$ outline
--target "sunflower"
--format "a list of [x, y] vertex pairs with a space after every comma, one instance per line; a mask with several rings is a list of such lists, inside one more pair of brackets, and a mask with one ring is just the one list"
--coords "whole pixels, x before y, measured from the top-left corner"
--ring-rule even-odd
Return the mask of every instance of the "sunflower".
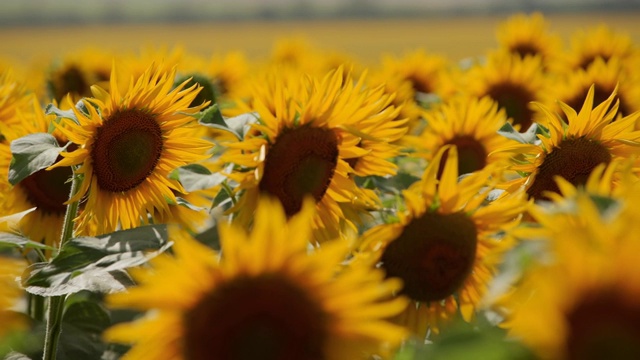
[[23, 328], [22, 319], [15, 313], [9, 310], [15, 305], [22, 293], [17, 280], [26, 266], [23, 261], [2, 256], [0, 259], [0, 345], [1, 347], [3, 338], [7, 333]]
[[513, 15], [499, 25], [497, 31], [497, 37], [500, 48], [505, 49], [509, 52], [518, 55], [523, 58], [527, 56], [540, 56], [545, 68], [554, 63], [561, 52], [562, 48], [562, 42], [559, 36], [548, 31], [548, 25], [542, 13], [535, 12], [531, 14], [525, 14], [521, 13]]
[[510, 168], [528, 175], [510, 182], [511, 189], [524, 185], [529, 196], [536, 200], [547, 198], [546, 192], [559, 192], [554, 177], [559, 176], [575, 185], [584, 183], [595, 167], [602, 163], [608, 163], [619, 158], [627, 158], [640, 154], [640, 131], [633, 131], [634, 124], [640, 113], [636, 113], [614, 121], [619, 105], [614, 102], [616, 91], [600, 104], [593, 108], [595, 88], [591, 86], [582, 107], [578, 113], [567, 105], [562, 103], [560, 105], [568, 121], [568, 125], [558, 116], [552, 113], [547, 107], [540, 105], [546, 119], [544, 125], [548, 127], [548, 135], [538, 135], [541, 144], [518, 144], [502, 150], [515, 152], [518, 158]]
[[95, 222], [99, 233], [110, 232], [119, 227], [123, 229], [131, 228], [147, 222], [147, 216], [157, 211], [162, 212], [169, 211], [168, 204], [176, 201], [174, 191], [185, 192], [177, 181], [168, 178], [169, 173], [178, 167], [207, 158], [207, 152], [211, 147], [210, 143], [191, 136], [193, 130], [189, 128], [194, 122], [193, 114], [206, 104], [191, 108], [187, 107], [199, 93], [196, 86], [184, 89], [186, 82], [174, 88], [175, 67], [168, 71], [161, 66], [151, 65], [140, 78], [131, 80], [129, 87], [122, 92], [117, 81], [118, 74], [115, 67], [111, 75], [110, 93], [99, 87], [93, 87], [96, 97], [84, 100], [88, 114], [72, 107], [79, 123], [69, 120], [57, 127], [69, 140], [78, 145], [78, 150], [60, 153], [64, 158], [50, 168], [81, 165], [77, 171], [84, 176], [81, 188], [70, 201], [77, 201], [86, 196], [87, 200], [83, 212], [79, 215], [80, 224]]
[[249, 225], [260, 194], [266, 193], [277, 197], [282, 203], [289, 217], [300, 210], [304, 195], [311, 194], [316, 201], [318, 210], [314, 223], [314, 240], [318, 242], [340, 237], [343, 230], [354, 229], [353, 219], [345, 218], [345, 212], [364, 211], [363, 207], [377, 206], [378, 199], [372, 192], [358, 188], [352, 174], [392, 174], [396, 166], [384, 159], [373, 158], [373, 155], [386, 156], [396, 151], [390, 143], [404, 133], [404, 121], [389, 121], [397, 116], [397, 109], [390, 105], [390, 97], [383, 94], [383, 88], [368, 89], [364, 84], [364, 75], [354, 82], [341, 68], [329, 73], [320, 80], [310, 76], [303, 79], [290, 75], [274, 73], [263, 86], [256, 91], [251, 104], [246, 105], [246, 110], [257, 112], [258, 122], [242, 141], [224, 144], [229, 148], [220, 156], [220, 161], [237, 165], [236, 170], [228, 175], [239, 184], [237, 188], [239, 199], [233, 210], [236, 221]]
[[545, 105], [552, 107], [554, 112], [561, 112], [557, 99], [574, 109], [578, 109], [583, 104], [590, 87], [594, 84], [594, 105], [598, 105], [608, 98], [613, 91], [618, 87], [618, 111], [621, 116], [626, 116], [640, 109], [640, 87], [637, 74], [631, 73], [623, 67], [620, 59], [613, 57], [606, 62], [601, 58], [596, 59], [585, 69], [580, 68], [560, 76], [549, 89], [544, 101]]
[[17, 115], [17, 111], [28, 109], [29, 107], [29, 99], [26, 88], [21, 83], [16, 80], [13, 70], [9, 68], [0, 71], [0, 138], [5, 137], [5, 133], [9, 130], [16, 127], [20, 127], [20, 120]]
[[634, 359], [640, 357], [640, 303], [637, 298], [640, 293], [640, 272], [637, 266], [637, 255], [640, 248], [636, 235], [640, 229], [640, 218], [636, 209], [640, 191], [637, 180], [634, 185], [630, 187], [616, 199], [591, 193], [589, 189], [576, 188], [564, 180], [562, 187], [568, 189], [569, 198], [563, 198], [562, 202], [546, 207], [536, 206], [537, 211], [532, 212], [541, 228], [520, 232], [521, 239], [543, 241], [550, 255], [545, 262], [539, 262], [529, 268], [513, 293], [506, 296], [502, 306], [508, 320], [503, 325], [510, 329], [510, 334], [531, 347], [543, 359]]
[[605, 62], [614, 57], [624, 60], [632, 56], [635, 50], [633, 42], [628, 34], [617, 32], [602, 24], [596, 27], [591, 27], [585, 30], [575, 32], [572, 36], [570, 48], [565, 55], [565, 66], [571, 69], [581, 68], [586, 69], [598, 58], [602, 58]]
[[540, 56], [536, 56], [521, 58], [515, 54], [499, 52], [491, 54], [488, 58], [486, 63], [477, 65], [470, 69], [467, 77], [466, 92], [478, 97], [489, 96], [497, 102], [501, 108], [505, 109], [507, 116], [511, 119], [515, 128], [522, 131], [527, 130], [535, 121], [534, 110], [531, 106], [530, 102], [542, 100], [542, 92], [547, 87]]
[[163, 255], [150, 261], [154, 269], [138, 269], [132, 274], [141, 284], [123, 293], [111, 295], [107, 301], [112, 306], [149, 310], [146, 316], [133, 323], [118, 324], [105, 332], [107, 340], [135, 344], [124, 359], [359, 359], [380, 351], [380, 345], [396, 346], [406, 334], [404, 330], [383, 320], [400, 312], [408, 304], [404, 298], [391, 299], [391, 294], [401, 286], [398, 280], [384, 280], [382, 273], [370, 266], [353, 265], [340, 268], [348, 249], [343, 242], [335, 242], [325, 248], [308, 253], [314, 209], [313, 201], [308, 201], [301, 211], [288, 219], [279, 201], [263, 198], [256, 212], [255, 226], [250, 234], [236, 226], [220, 226], [222, 257], [194, 240], [186, 239], [174, 243], [175, 257]]
[[[49, 171], [43, 169], [32, 174], [14, 186], [10, 185], [8, 178], [9, 166], [12, 160], [10, 142], [18, 138], [29, 134], [44, 133], [48, 131], [51, 122], [55, 119], [55, 115], [46, 116], [36, 97], [32, 94], [31, 98], [32, 108], [29, 112], [20, 112], [21, 126], [14, 129], [4, 142], [0, 143], [0, 188], [7, 189], [4, 197], [0, 204], [0, 216], [23, 211], [35, 207], [36, 209], [23, 217], [19, 224], [20, 231], [30, 238], [36, 241], [42, 241], [49, 246], [60, 240], [61, 229], [66, 209], [65, 203], [69, 198], [71, 186], [69, 180], [72, 175], [72, 169], [68, 167], [59, 167]], [[60, 146], [65, 145], [68, 141], [61, 131], [56, 129], [52, 134]]]
[[457, 96], [436, 109], [427, 112], [425, 118], [427, 125], [422, 133], [412, 141], [419, 150], [418, 154], [429, 160], [443, 147], [449, 145], [455, 145], [458, 153], [458, 174], [464, 174], [471, 173], [482, 169], [486, 166], [497, 163], [506, 164], [509, 158], [508, 154], [501, 154], [497, 156], [487, 156], [497, 150], [514, 142], [499, 134], [498, 130], [508, 121], [504, 109], [499, 109], [498, 104], [489, 97], [478, 98], [466, 96]]
[[[511, 244], [510, 239], [498, 233], [507, 231], [515, 226], [527, 205], [522, 192], [509, 194], [482, 206], [492, 185], [487, 183], [492, 170], [488, 167], [463, 178], [458, 182], [458, 159], [455, 145], [441, 148], [427, 168], [422, 179], [403, 192], [407, 210], [399, 215], [399, 223], [383, 224], [372, 228], [363, 234], [357, 258], [373, 258], [378, 259], [387, 276], [400, 278], [404, 285], [401, 293], [409, 297], [414, 303], [394, 320], [412, 329], [417, 336], [424, 337], [429, 331], [438, 333], [443, 325], [459, 311], [465, 321], [471, 321], [500, 260], [500, 256]], [[438, 174], [441, 161], [445, 163], [443, 173], [438, 181]]]
[[216, 96], [220, 97], [225, 100], [234, 98], [247, 77], [249, 73], [250, 66], [243, 52], [237, 51], [232, 51], [222, 55], [218, 54], [211, 57], [205, 66], [205, 73], [209, 75], [213, 80]]
[[108, 85], [113, 55], [107, 52], [93, 48], [87, 48], [73, 53], [69, 53], [62, 59], [54, 61], [51, 65], [47, 81], [49, 93], [49, 97], [58, 102], [61, 102], [69, 93], [75, 102], [83, 97], [91, 96], [91, 86], [95, 84], [103, 86]]

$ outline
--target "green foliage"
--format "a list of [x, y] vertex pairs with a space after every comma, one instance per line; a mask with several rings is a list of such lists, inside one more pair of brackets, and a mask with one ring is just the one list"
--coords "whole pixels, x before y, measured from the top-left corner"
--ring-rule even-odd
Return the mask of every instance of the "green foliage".
[[16, 247], [22, 250], [29, 249], [53, 250], [53, 248], [32, 240], [21, 235], [3, 232], [0, 232], [0, 248], [5, 247]]
[[227, 177], [223, 174], [219, 172], [212, 174], [210, 170], [203, 166], [198, 164], [191, 164], [178, 168], [172, 172], [169, 176], [172, 179], [179, 181], [188, 192], [209, 189], [221, 184]]
[[252, 124], [257, 121], [257, 115], [254, 113], [248, 113], [229, 118], [224, 118], [221, 113], [217, 104], [214, 104], [201, 112], [198, 116], [199, 123], [205, 126], [216, 129], [228, 132], [234, 135], [237, 139], [242, 140]]
[[498, 131], [499, 134], [509, 139], [514, 140], [520, 143], [525, 144], [534, 144], [537, 140], [537, 134], [539, 134], [545, 129], [539, 125], [535, 123], [530, 127], [523, 133], [518, 132], [510, 123], [505, 123]]
[[164, 251], [172, 244], [167, 241], [168, 235], [166, 225], [150, 225], [128, 230], [120, 231], [97, 237], [81, 237], [72, 239], [62, 247], [59, 254], [50, 262], [37, 263], [32, 265], [28, 270], [29, 275], [23, 280], [26, 290], [33, 294], [48, 297], [75, 293], [83, 290], [87, 290], [105, 293], [121, 290], [132, 283], [124, 269], [143, 264], [151, 258]]
[[535, 359], [531, 351], [516, 341], [509, 339], [506, 335], [506, 331], [484, 320], [479, 320], [476, 324], [472, 325], [460, 320], [445, 329], [432, 343], [424, 344], [414, 340], [406, 344], [396, 355], [395, 360], [466, 360], [471, 359], [494, 360], [531, 360]]
[[38, 171], [46, 168], [54, 164], [60, 153], [65, 148], [59, 146], [57, 140], [51, 134], [45, 133], [33, 133], [12, 141], [10, 147], [13, 156], [9, 170], [9, 181], [12, 185], [16, 185], [30, 175]]

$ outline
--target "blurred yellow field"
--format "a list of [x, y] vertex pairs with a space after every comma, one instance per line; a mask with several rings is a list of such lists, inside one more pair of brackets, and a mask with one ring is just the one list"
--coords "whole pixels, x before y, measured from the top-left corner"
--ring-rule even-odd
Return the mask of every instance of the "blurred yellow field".
[[[364, 63], [372, 64], [378, 62], [380, 53], [389, 52], [398, 54], [406, 50], [420, 48], [447, 56], [452, 60], [483, 54], [486, 50], [496, 46], [495, 33], [497, 25], [508, 17], [501, 15], [447, 18], [348, 20], [318, 20], [229, 22], [185, 24], [147, 25], [91, 25], [85, 26], [0, 28], [0, 55], [24, 60], [34, 56], [60, 54], [90, 45], [118, 51], [127, 50], [134, 51], [145, 45], [160, 46], [182, 45], [186, 50], [203, 55], [231, 50], [240, 50], [252, 58], [267, 55], [276, 40], [287, 37], [304, 37], [312, 44], [324, 49], [351, 54]], [[545, 15], [551, 30], [567, 41], [575, 31], [603, 23], [618, 31], [626, 32], [636, 43], [640, 42], [640, 29], [637, 25], [639, 13], [620, 14]]]

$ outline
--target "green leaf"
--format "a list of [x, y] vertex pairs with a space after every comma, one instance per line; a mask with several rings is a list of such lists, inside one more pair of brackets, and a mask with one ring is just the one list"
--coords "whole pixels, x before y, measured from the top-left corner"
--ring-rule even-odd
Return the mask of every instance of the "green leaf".
[[103, 359], [103, 354], [108, 348], [107, 344], [102, 341], [100, 334], [89, 332], [84, 329], [68, 323], [65, 323], [62, 330], [57, 351], [56, 358], [62, 360], [72, 360], [76, 359], [91, 360], [98, 360]]
[[11, 247], [17, 247], [21, 249], [26, 249], [33, 248], [47, 250], [53, 250], [53, 247], [45, 245], [41, 243], [33, 241], [30, 239], [21, 235], [14, 234], [5, 232], [0, 232], [0, 247], [4, 246]]
[[509, 139], [514, 140], [520, 143], [525, 144], [533, 144], [537, 141], [537, 137], [539, 126], [535, 123], [533, 124], [523, 133], [518, 132], [510, 123], [505, 123], [498, 131], [499, 134]]
[[72, 325], [81, 330], [98, 334], [100, 334], [111, 325], [111, 317], [105, 308], [101, 305], [93, 301], [80, 301], [78, 302], [74, 302], [67, 306], [64, 313], [63, 323]]
[[30, 175], [55, 163], [59, 153], [65, 148], [59, 146], [56, 139], [51, 134], [45, 133], [33, 133], [17, 139], [11, 142], [10, 148], [13, 155], [9, 170], [9, 182], [14, 186]]
[[235, 136], [240, 140], [242, 140], [250, 126], [257, 121], [258, 115], [255, 113], [246, 113], [238, 116], [225, 119], [220, 112], [217, 104], [215, 104], [200, 113], [199, 123], [205, 126], [229, 132]]
[[[75, 113], [72, 109], [67, 110], [63, 110], [59, 108], [53, 104], [48, 104], [45, 109], [45, 114], [49, 115], [54, 114], [56, 115], [56, 119], [49, 125], [49, 133], [53, 132], [54, 128], [55, 128], [54, 123], [59, 123], [63, 119], [69, 119], [73, 121], [77, 124], [80, 124]], [[85, 114], [89, 114], [89, 112], [83, 99], [80, 99], [75, 106], [76, 109]]]
[[185, 166], [178, 168], [171, 173], [169, 177], [180, 182], [186, 190], [190, 192], [193, 191], [209, 189], [222, 183], [226, 178], [226, 176], [220, 173], [211, 173], [211, 171], [202, 165], [196, 164], [190, 164]]
[[98, 237], [81, 237], [72, 239], [62, 247], [59, 254], [49, 263], [36, 263], [29, 267], [28, 277], [23, 282], [27, 291], [40, 296], [56, 296], [74, 293], [84, 290], [105, 293], [124, 290], [132, 282], [122, 270], [143, 264], [153, 257], [163, 252], [170, 247], [171, 243], [167, 242], [168, 235], [166, 225], [162, 224], [139, 227], [129, 230], [119, 231]]
[[459, 360], [474, 359], [493, 360], [536, 359], [531, 351], [522, 344], [507, 338], [505, 331], [480, 319], [474, 324], [468, 324], [458, 318], [455, 323], [451, 324], [429, 344], [424, 344], [416, 340], [407, 343], [404, 348], [399, 351], [395, 358], [397, 360], [420, 360], [424, 359], [441, 360]]
[[213, 105], [200, 112], [198, 115], [199, 119], [198, 122], [206, 126], [215, 127], [219, 127], [223, 129], [223, 130], [228, 128], [220, 111], [218, 104], [213, 104]]

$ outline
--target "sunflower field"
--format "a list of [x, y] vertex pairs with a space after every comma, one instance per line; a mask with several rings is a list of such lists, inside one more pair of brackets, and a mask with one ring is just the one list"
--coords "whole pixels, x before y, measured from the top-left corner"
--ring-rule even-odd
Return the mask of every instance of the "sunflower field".
[[541, 12], [506, 16], [497, 29], [497, 46], [476, 58], [455, 62], [423, 49], [384, 57], [376, 64], [366, 65], [341, 52], [324, 52], [295, 39], [280, 41], [267, 59], [254, 59], [240, 51], [217, 53], [208, 58], [180, 49], [142, 49], [134, 53], [104, 51], [91, 47], [62, 54], [35, 72], [6, 59], [0, 63], [0, 359], [276, 360], [319, 359], [640, 359], [640, 211], [640, 48], [629, 35], [602, 25], [575, 32], [568, 43], [551, 31]]

